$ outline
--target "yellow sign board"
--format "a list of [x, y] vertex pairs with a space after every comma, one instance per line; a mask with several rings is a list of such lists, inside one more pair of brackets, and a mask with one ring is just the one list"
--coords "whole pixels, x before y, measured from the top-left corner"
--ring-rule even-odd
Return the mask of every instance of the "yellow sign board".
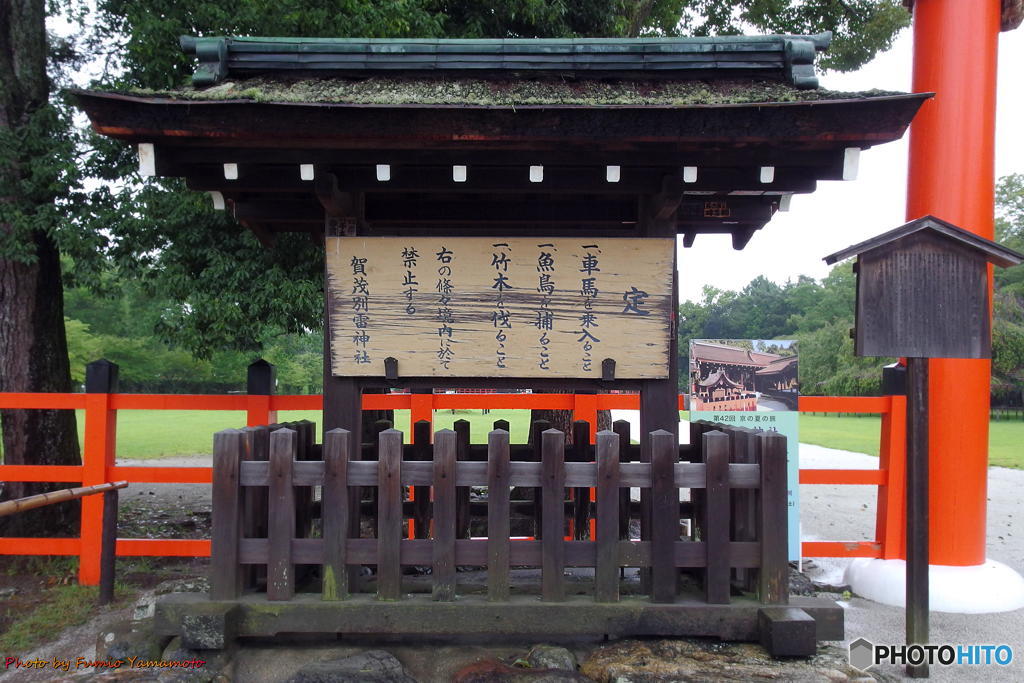
[[579, 238], [337, 237], [327, 239], [328, 311], [332, 373], [336, 376], [384, 376], [386, 357], [397, 359], [399, 377], [601, 378], [603, 359], [614, 358], [616, 378], [653, 379], [668, 377], [675, 243], [665, 238]]

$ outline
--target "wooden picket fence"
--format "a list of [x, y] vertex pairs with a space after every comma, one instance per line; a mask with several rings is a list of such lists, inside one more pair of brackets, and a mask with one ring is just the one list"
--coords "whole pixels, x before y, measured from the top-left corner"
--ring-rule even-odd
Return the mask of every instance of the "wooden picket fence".
[[[488, 434], [485, 463], [471, 461], [453, 429], [435, 432], [430, 459], [403, 460], [416, 446], [403, 446], [403, 434], [393, 428], [379, 432], [375, 459], [352, 460], [352, 434], [340, 429], [327, 432], [322, 447], [314, 446], [312, 422], [221, 431], [215, 436], [211, 600], [237, 600], [254, 580], [253, 566], [266, 566], [266, 598], [271, 601], [290, 601], [297, 591], [297, 565], [321, 565], [321, 600], [342, 601], [358, 588], [353, 576], [361, 565], [376, 565], [376, 595], [381, 600], [402, 600], [403, 565], [430, 566], [434, 601], [453, 601], [458, 591], [456, 567], [462, 565], [487, 567], [487, 599], [500, 602], [509, 600], [512, 568], [541, 568], [541, 601], [556, 602], [566, 600], [565, 567], [594, 567], [593, 600], [603, 604], [620, 600], [621, 567], [649, 568], [646, 586], [652, 602], [671, 603], [677, 599], [678, 569], [701, 570], [704, 602], [727, 605], [736, 577], [756, 593], [761, 604], [787, 603], [787, 527], [786, 438], [776, 433], [694, 422], [694, 447], [679, 446], [673, 433], [653, 431], [642, 462], [622, 462], [621, 454], [630, 442], [611, 430], [599, 432], [589, 461], [565, 462], [579, 448], [566, 447], [564, 433], [549, 429], [540, 433], [539, 461], [512, 460], [508, 431], [499, 429]], [[596, 489], [596, 540], [566, 540], [566, 488]], [[511, 540], [511, 488], [541, 489], [539, 536], [538, 540]], [[485, 539], [458, 538], [458, 492], [469, 487], [487, 487]], [[405, 538], [405, 487], [429, 487], [433, 493], [429, 508], [430, 538]], [[623, 539], [621, 492], [628, 487], [641, 488], [641, 540]], [[376, 489], [376, 538], [363, 538], [357, 533], [362, 486]], [[681, 537], [680, 488], [691, 490], [692, 535]], [[312, 534], [313, 487], [321, 487], [320, 534]]]

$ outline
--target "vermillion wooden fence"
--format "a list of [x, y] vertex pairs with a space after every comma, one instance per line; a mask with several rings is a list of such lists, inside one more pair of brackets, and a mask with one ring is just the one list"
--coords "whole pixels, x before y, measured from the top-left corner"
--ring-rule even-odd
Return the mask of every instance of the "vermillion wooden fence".
[[[352, 434], [340, 428], [327, 433], [321, 450], [312, 445], [309, 423], [221, 431], [215, 436], [211, 600], [240, 598], [252, 565], [266, 568], [266, 591], [269, 601], [291, 600], [295, 596], [299, 565], [322, 565], [322, 600], [345, 600], [353, 589], [352, 569], [367, 564], [376, 566], [376, 595], [383, 600], [401, 599], [403, 565], [431, 566], [433, 599], [451, 602], [456, 595], [456, 565], [487, 567], [487, 595], [492, 602], [509, 600], [511, 568], [541, 568], [540, 598], [546, 602], [566, 599], [565, 567], [595, 567], [593, 598], [599, 603], [619, 600], [621, 567], [650, 568], [649, 593], [653, 602], [673, 603], [677, 593], [677, 568], [702, 569], [704, 601], [711, 604], [729, 604], [731, 568], [751, 571], [745, 578], [763, 604], [786, 604], [788, 597], [786, 438], [776, 433], [697, 423], [695, 444], [680, 448], [674, 434], [664, 431], [651, 432], [648, 462], [621, 462], [620, 453], [629, 442], [611, 430], [600, 432], [584, 461], [568, 462], [564, 433], [549, 428], [540, 434], [540, 462], [513, 460], [507, 430], [493, 430], [488, 437], [485, 463], [459, 459], [459, 438], [454, 430], [436, 431], [428, 460], [404, 460], [403, 433], [392, 428], [379, 433], [375, 459], [350, 460]], [[511, 540], [511, 487], [542, 489], [540, 540]], [[567, 540], [566, 488], [596, 489], [596, 539]], [[487, 487], [485, 539], [458, 537], [457, 490], [472, 486]], [[428, 539], [405, 539], [405, 487], [432, 487]], [[620, 492], [631, 486], [649, 491], [649, 503], [642, 516], [641, 541], [620, 534]], [[376, 489], [375, 538], [362, 538], [352, 512], [360, 508], [360, 486]], [[702, 493], [691, 509], [696, 524], [692, 538], [680, 538], [680, 489]], [[320, 534], [311, 533], [309, 487], [322, 487]], [[679, 462], [681, 451], [693, 462]], [[323, 459], [309, 459], [319, 451]]]
[[[115, 461], [117, 413], [121, 410], [206, 410], [246, 412], [248, 426], [277, 422], [277, 411], [322, 410], [323, 400], [320, 395], [272, 396], [269, 384], [262, 393], [243, 395], [162, 395], [116, 393], [116, 365], [100, 362], [89, 365], [96, 381], [87, 383], [87, 394], [37, 393], [0, 393], [0, 409], [67, 409], [84, 411], [85, 431], [82, 466], [0, 465], [0, 479], [10, 481], [80, 483], [86, 487], [117, 479], [133, 483], [169, 483], [208, 484], [213, 480], [211, 467], [118, 466]], [[905, 434], [905, 396], [878, 397], [801, 397], [800, 412], [882, 415], [879, 468], [875, 470], [801, 469], [800, 483], [878, 486], [876, 536], [871, 541], [814, 541], [801, 544], [804, 557], [847, 557], [902, 558], [904, 553], [904, 514], [903, 497]], [[410, 410], [412, 423], [432, 420], [434, 410], [483, 409], [548, 409], [573, 411], [573, 418], [595, 425], [598, 410], [638, 410], [639, 396], [622, 394], [375, 394], [363, 396], [363, 410]], [[0, 538], [0, 555], [63, 555], [79, 557], [79, 582], [90, 586], [99, 582], [102, 529], [102, 501], [83, 499], [79, 535], [59, 538]], [[210, 556], [210, 540], [200, 539], [119, 538], [116, 547], [117, 556]], [[684, 396], [679, 396], [679, 408], [684, 409]]]

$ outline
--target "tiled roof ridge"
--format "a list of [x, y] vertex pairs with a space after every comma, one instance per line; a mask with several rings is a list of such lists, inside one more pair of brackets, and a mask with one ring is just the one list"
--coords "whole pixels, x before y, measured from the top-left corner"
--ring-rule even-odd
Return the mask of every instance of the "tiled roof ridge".
[[201, 37], [183, 36], [179, 40], [183, 51], [197, 56], [199, 63], [192, 80], [196, 86], [214, 85], [228, 77], [259, 73], [311, 72], [337, 74], [411, 73], [421, 75], [442, 72], [497, 73], [572, 73], [581, 78], [635, 73], [654, 80], [732, 77], [755, 74], [759, 77], [784, 81], [798, 88], [811, 89], [819, 87], [814, 65], [816, 54], [830, 46], [831, 32], [813, 35], [779, 35], [673, 38], [482, 39], [273, 38], [222, 36]]

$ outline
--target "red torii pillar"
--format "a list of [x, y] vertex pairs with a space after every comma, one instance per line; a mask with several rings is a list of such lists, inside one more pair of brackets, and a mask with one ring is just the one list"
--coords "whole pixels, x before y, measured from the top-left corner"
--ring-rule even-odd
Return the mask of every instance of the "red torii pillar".
[[[925, 102], [911, 126], [907, 208], [907, 221], [930, 213], [991, 240], [993, 236], [995, 113], [998, 35], [1000, 31], [1001, 0], [917, 0], [914, 4], [914, 41], [913, 92], [936, 92], [934, 99]], [[982, 564], [985, 560], [990, 381], [990, 360], [933, 359], [930, 363], [930, 560], [932, 564], [962, 566]], [[992, 277], [989, 265], [989, 287], [991, 293]]]

